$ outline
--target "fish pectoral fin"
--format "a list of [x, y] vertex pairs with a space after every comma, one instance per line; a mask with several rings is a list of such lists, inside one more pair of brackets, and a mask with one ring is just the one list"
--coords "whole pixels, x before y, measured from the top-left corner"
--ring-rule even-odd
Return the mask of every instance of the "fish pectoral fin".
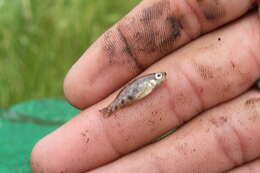
[[147, 84], [142, 91], [141, 89], [140, 91], [136, 96], [137, 99], [141, 99], [148, 95], [152, 92], [153, 88], [154, 87], [152, 87]]

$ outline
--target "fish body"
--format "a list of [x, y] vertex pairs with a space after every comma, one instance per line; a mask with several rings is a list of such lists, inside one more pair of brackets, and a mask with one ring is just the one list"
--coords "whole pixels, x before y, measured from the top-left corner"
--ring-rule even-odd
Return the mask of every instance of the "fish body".
[[166, 72], [157, 72], [159, 73], [154, 73], [146, 75], [136, 79], [125, 86], [120, 92], [112, 103], [108, 106], [100, 110], [100, 112], [102, 112], [105, 117], [109, 117], [113, 112], [117, 110], [133, 103], [147, 96], [148, 95], [158, 86], [166, 79]]

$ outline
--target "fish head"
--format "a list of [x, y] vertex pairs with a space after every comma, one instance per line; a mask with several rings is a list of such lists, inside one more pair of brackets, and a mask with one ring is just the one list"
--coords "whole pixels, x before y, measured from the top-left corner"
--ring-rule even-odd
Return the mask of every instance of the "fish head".
[[156, 72], [158, 73], [154, 73], [154, 78], [157, 84], [159, 84], [165, 80], [167, 75], [167, 73], [165, 72]]

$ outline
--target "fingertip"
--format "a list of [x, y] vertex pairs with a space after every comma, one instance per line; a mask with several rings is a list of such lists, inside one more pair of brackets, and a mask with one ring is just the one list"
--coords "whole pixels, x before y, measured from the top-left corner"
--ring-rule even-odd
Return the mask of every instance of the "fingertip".
[[[104, 91], [107, 91], [101, 86], [105, 85], [105, 84], [101, 82], [101, 84], [97, 86], [95, 79], [94, 82], [91, 78], [96, 74], [92, 74], [96, 67], [97, 66], [92, 65], [91, 67], [91, 63], [88, 63], [84, 60], [87, 58], [85, 53], [79, 60], [79, 61], [75, 63], [67, 74], [64, 80], [63, 85], [64, 96], [66, 97], [70, 104], [77, 108], [82, 110], [87, 108], [91, 106], [102, 99], [104, 96], [102, 95]], [[93, 70], [92, 67], [94, 68]]]
[[33, 171], [35, 173], [40, 172], [36, 170], [39, 170], [37, 169], [38, 165], [37, 163], [36, 165], [37, 156], [37, 152], [35, 151], [38, 151], [34, 148], [36, 148], [36, 145], [35, 145], [32, 150], [30, 156], [30, 164]]
[[47, 160], [44, 156], [45, 151], [42, 150], [45, 148], [43, 142], [44, 139], [43, 139], [36, 143], [32, 150], [30, 157], [30, 161], [31, 167], [34, 173], [49, 172], [56, 172], [49, 166], [52, 164], [48, 164], [47, 166]]
[[73, 152], [71, 147], [68, 149], [72, 151], [70, 152], [65, 152], [70, 141], [63, 141], [63, 135], [58, 132], [60, 128], [46, 136], [36, 143], [32, 150], [30, 158], [30, 161], [31, 167], [34, 173], [60, 173], [71, 172], [75, 172], [75, 169], [77, 169], [77, 163], [69, 157]]
[[[107, 56], [101, 48], [99, 47], [100, 43], [98, 42], [92, 45], [82, 56], [72, 67], [66, 76], [64, 80], [64, 86], [63, 84], [64, 91], [64, 95], [73, 106], [80, 109], [85, 109], [101, 100], [119, 88], [136, 74], [129, 72], [129, 68], [121, 65], [115, 64], [112, 65], [108, 63], [105, 57]], [[110, 68], [111, 65], [114, 68]], [[116, 75], [119, 73], [120, 71], [120, 75]]]
[[68, 73], [64, 80], [63, 86], [63, 90], [65, 98], [66, 98], [71, 105], [81, 110], [85, 109], [87, 107], [92, 105], [91, 94], [88, 94], [87, 87], [85, 88], [83, 88], [79, 86], [80, 84], [75, 77], [71, 77], [71, 75], [72, 74]]

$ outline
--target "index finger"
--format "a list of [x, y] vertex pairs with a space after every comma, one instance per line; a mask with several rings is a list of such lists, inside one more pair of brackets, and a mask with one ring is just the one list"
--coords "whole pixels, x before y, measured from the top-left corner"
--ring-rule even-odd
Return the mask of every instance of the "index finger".
[[147, 1], [143, 1], [131, 12], [114, 26], [105, 33], [91, 46], [71, 69], [66, 78], [64, 84], [64, 88], [65, 94], [69, 101], [75, 106], [79, 108], [84, 108], [95, 103], [114, 91], [122, 85], [141, 72], [149, 66], [171, 52], [175, 49], [204, 33], [212, 30], [217, 27], [237, 18], [245, 13], [256, 0], [187, 0], [183, 1], [165, 0], [151, 0]]

